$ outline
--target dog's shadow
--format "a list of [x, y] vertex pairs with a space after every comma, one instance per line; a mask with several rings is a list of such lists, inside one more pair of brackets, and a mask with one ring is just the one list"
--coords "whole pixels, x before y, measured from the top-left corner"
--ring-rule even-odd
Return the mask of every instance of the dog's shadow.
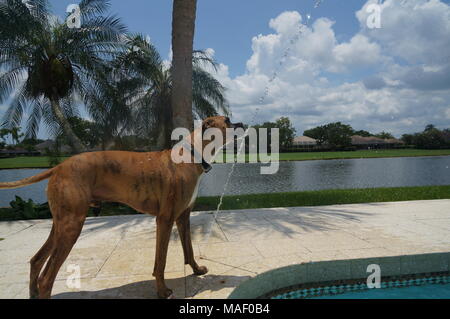
[[[203, 298], [208, 298], [208, 292], [212, 292], [227, 288], [235, 288], [242, 282], [250, 278], [250, 276], [211, 275], [206, 275], [199, 277], [192, 275], [164, 280], [167, 286], [172, 289], [174, 298], [191, 298], [204, 292], [207, 294], [199, 296]], [[67, 292], [56, 294], [51, 298], [60, 299], [157, 299], [156, 286], [155, 280], [145, 280], [110, 288], [96, 290]], [[226, 298], [230, 292], [228, 289], [222, 296], [211, 296], [211, 298]]]

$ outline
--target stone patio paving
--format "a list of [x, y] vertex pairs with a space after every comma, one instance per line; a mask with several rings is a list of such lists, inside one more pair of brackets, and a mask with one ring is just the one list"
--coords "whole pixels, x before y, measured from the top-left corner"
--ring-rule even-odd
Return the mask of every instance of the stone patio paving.
[[[450, 200], [432, 200], [426, 201], [397, 202], [288, 208], [258, 209], [220, 212], [217, 225], [213, 220], [212, 212], [193, 212], [191, 219], [194, 248], [198, 263], [208, 267], [210, 273], [199, 277], [193, 276], [190, 267], [183, 264], [182, 251], [175, 226], [170, 243], [166, 271], [166, 284], [174, 290], [176, 298], [226, 298], [239, 283], [268, 270], [293, 264], [331, 260], [407, 255], [436, 252], [450, 252]], [[152, 274], [154, 260], [156, 227], [154, 218], [143, 215], [88, 218], [80, 237], [58, 275], [51, 295], [55, 298], [156, 298], [155, 283]], [[0, 256], [0, 298], [28, 298], [29, 259], [37, 252], [49, 234], [51, 226], [51, 220], [0, 222]], [[81, 273], [80, 289], [67, 287], [70, 265], [78, 265]], [[212, 222], [212, 232], [207, 243], [207, 231]]]

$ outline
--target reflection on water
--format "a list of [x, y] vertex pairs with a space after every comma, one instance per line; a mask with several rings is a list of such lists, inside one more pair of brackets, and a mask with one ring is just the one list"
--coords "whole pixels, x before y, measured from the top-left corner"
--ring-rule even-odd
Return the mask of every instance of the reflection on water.
[[[237, 164], [227, 190], [226, 194], [244, 194], [328, 189], [415, 186], [428, 185], [450, 185], [450, 156], [432, 157], [390, 158], [305, 161], [281, 162], [278, 173], [273, 175], [260, 175], [260, 164]], [[203, 176], [199, 191], [199, 196], [206, 196], [221, 195], [224, 184], [232, 164], [215, 164], [210, 172]], [[24, 188], [9, 190], [0, 190], [0, 207], [7, 206], [16, 194], [26, 199], [31, 198], [37, 202], [46, 202], [45, 189], [48, 181], [44, 181]], [[37, 169], [0, 170], [0, 181], [12, 181], [31, 176], [44, 170]]]
[[[12, 201], [15, 197], [15, 195], [19, 196], [25, 199], [31, 198], [36, 202], [47, 202], [46, 195], [47, 180], [38, 183], [15, 189], [8, 189], [0, 190], [0, 207], [4, 207], [9, 206], [10, 201]], [[7, 170], [0, 170], [0, 182], [14, 181], [35, 175], [45, 170], [42, 169], [9, 169]]]

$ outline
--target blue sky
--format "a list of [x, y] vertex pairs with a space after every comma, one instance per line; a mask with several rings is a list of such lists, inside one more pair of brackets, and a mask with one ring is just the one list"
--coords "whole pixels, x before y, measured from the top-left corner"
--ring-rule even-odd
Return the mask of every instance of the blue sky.
[[[234, 76], [244, 73], [247, 60], [252, 53], [250, 39], [259, 34], [266, 34], [270, 32], [269, 21], [283, 12], [295, 10], [301, 13], [310, 13], [312, 17], [325, 16], [337, 22], [335, 28], [338, 40], [348, 40], [358, 29], [358, 22], [355, 16], [355, 11], [359, 9], [364, 2], [360, 0], [326, 0], [318, 8], [314, 8], [314, 0], [285, 0], [281, 1], [267, 0], [253, 0], [249, 1], [235, 0], [220, 1], [216, 0], [198, 0], [195, 41], [194, 45], [196, 49], [214, 48], [216, 52], [216, 59], [230, 67], [230, 75]], [[119, 15], [132, 32], [139, 32], [150, 36], [152, 41], [158, 49], [162, 56], [167, 57], [171, 42], [171, 25], [172, 1], [168, 0], [112, 0], [110, 12]], [[78, 1], [70, 0], [50, 0], [55, 13], [61, 17], [65, 17], [65, 12], [68, 5]]]

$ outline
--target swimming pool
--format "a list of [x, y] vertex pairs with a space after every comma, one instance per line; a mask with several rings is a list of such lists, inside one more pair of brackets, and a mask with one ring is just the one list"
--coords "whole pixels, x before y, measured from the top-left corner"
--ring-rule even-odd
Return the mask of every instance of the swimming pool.
[[273, 299], [361, 299], [446, 299], [450, 298], [450, 275], [446, 275], [392, 280], [382, 282], [380, 288], [376, 288], [368, 289], [366, 284], [362, 283], [320, 286], [312, 288], [293, 290], [270, 297]]
[[[233, 299], [295, 299], [314, 298], [359, 299], [381, 299], [450, 298], [450, 252], [363, 258], [358, 259], [334, 260], [295, 264], [270, 270], [259, 274], [243, 282], [231, 292], [228, 298]], [[369, 278], [374, 278], [372, 269], [375, 264], [379, 267], [379, 277], [381, 287], [369, 289], [368, 284]]]
[[450, 283], [445, 284], [432, 284], [420, 286], [414, 286], [403, 288], [372, 289], [365, 291], [344, 293], [342, 294], [316, 297], [315, 299], [450, 299]]

